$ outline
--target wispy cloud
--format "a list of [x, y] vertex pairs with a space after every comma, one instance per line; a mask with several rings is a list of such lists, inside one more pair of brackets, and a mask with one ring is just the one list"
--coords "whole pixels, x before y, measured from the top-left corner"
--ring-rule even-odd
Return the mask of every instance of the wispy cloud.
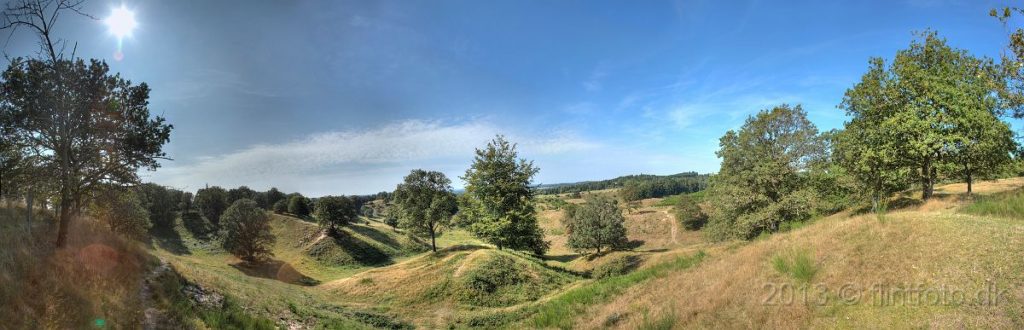
[[[357, 176], [373, 174], [375, 180], [381, 179], [380, 171], [395, 172], [394, 182], [400, 179], [402, 171], [430, 165], [466, 163], [472, 157], [474, 148], [481, 147], [497, 134], [506, 134], [511, 141], [518, 143], [521, 154], [532, 156], [556, 155], [598, 148], [599, 144], [585, 139], [572, 132], [555, 132], [539, 135], [505, 131], [491, 123], [476, 121], [461, 123], [449, 123], [409, 120], [367, 130], [339, 131], [316, 133], [297, 140], [276, 144], [253, 145], [231, 153], [205, 157], [191, 164], [171, 164], [154, 175], [153, 181], [179, 187], [197, 187], [208, 183], [228, 186], [249, 185], [258, 188], [274, 185], [296, 189], [310, 189], [290, 181], [314, 182], [313, 187], [325, 180], [353, 181]], [[336, 193], [344, 190], [339, 187], [332, 192], [328, 186], [323, 193]], [[455, 170], [447, 167], [437, 170]], [[460, 165], [463, 169], [468, 163]]]
[[603, 80], [608, 74], [607, 64], [601, 64], [591, 72], [590, 76], [582, 83], [583, 86], [586, 91], [593, 92], [600, 91], [603, 87]]

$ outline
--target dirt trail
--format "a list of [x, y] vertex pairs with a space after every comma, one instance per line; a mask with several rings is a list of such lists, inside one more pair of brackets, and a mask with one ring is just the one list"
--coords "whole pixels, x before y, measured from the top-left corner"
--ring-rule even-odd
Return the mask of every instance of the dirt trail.
[[142, 326], [143, 329], [158, 329], [163, 322], [165, 317], [164, 312], [158, 309], [153, 306], [153, 295], [151, 286], [155, 283], [157, 279], [165, 273], [170, 270], [170, 264], [161, 258], [160, 265], [156, 267], [142, 278], [142, 283], [140, 291], [141, 300], [144, 306], [144, 320]]
[[671, 236], [673, 243], [679, 244], [678, 240], [677, 239], [678, 225], [677, 221], [674, 221], [673, 216], [667, 211], [669, 210], [661, 210], [661, 211], [665, 216], [666, 219], [670, 222], [671, 228]]

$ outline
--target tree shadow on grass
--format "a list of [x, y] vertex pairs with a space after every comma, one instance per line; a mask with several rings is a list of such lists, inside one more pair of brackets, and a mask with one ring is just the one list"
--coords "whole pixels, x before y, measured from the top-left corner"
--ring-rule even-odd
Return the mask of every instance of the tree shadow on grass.
[[230, 265], [234, 268], [249, 276], [274, 279], [285, 283], [306, 286], [313, 286], [319, 284], [319, 281], [303, 274], [287, 263], [283, 261], [273, 259], [268, 261], [259, 263], [254, 263], [238, 262]]
[[373, 228], [362, 225], [351, 225], [347, 227], [355, 232], [359, 234], [370, 238], [376, 241], [391, 247], [398, 249], [402, 249], [401, 243], [397, 241], [392, 237], [377, 230]]
[[213, 225], [196, 212], [186, 212], [181, 215], [182, 225], [196, 238], [202, 240], [208, 240], [215, 229]]
[[355, 262], [365, 266], [374, 266], [391, 264], [393, 262], [390, 256], [376, 247], [364, 241], [358, 239], [348, 234], [339, 231], [334, 236], [330, 237], [339, 247], [347, 252]]
[[567, 254], [563, 255], [557, 255], [545, 256], [546, 259], [550, 260], [559, 261], [557, 262], [567, 263], [571, 262], [581, 257], [581, 255], [579, 254]]
[[176, 255], [187, 255], [191, 254], [190, 250], [185, 245], [179, 233], [172, 229], [155, 226], [150, 230], [150, 240], [149, 242], [151, 246], [154, 244], [160, 248], [168, 251]]

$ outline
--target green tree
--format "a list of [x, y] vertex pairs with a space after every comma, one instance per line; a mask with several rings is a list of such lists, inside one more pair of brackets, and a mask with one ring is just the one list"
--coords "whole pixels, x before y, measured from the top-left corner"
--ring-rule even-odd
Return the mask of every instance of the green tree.
[[155, 170], [159, 166], [158, 159], [164, 158], [163, 145], [168, 142], [172, 126], [166, 123], [162, 117], [151, 118], [148, 107], [149, 87], [145, 84], [134, 85], [117, 75], [111, 75], [107, 63], [97, 60], [56, 60], [14, 59], [4, 72], [0, 84], [0, 114], [13, 119], [0, 144], [17, 146], [17, 153], [33, 160], [30, 165], [37, 181], [52, 180], [60, 205], [57, 245], [62, 246], [66, 240], [68, 226], [74, 216], [94, 193], [105, 185], [131, 185], [139, 182], [139, 169]]
[[399, 215], [399, 226], [408, 230], [414, 235], [430, 236], [432, 249], [436, 253], [436, 236], [440, 234], [443, 229], [450, 226], [452, 217], [457, 211], [456, 199], [451, 186], [451, 181], [441, 172], [417, 169], [412, 171], [404, 179], [403, 183], [398, 185], [393, 195], [396, 210]]
[[249, 263], [259, 262], [273, 256], [271, 248], [276, 239], [271, 230], [269, 216], [260, 208], [256, 202], [250, 199], [240, 199], [232, 204], [224, 213], [222, 217], [222, 224], [223, 248], [242, 260]]
[[543, 240], [544, 233], [537, 224], [535, 205], [535, 195], [531, 183], [538, 170], [531, 162], [517, 158], [516, 146], [499, 135], [483, 149], [477, 149], [473, 164], [461, 178], [466, 182], [466, 192], [459, 199], [459, 222], [477, 237], [502, 249], [529, 250], [541, 256], [547, 250], [549, 243]]
[[345, 196], [325, 196], [317, 199], [314, 208], [314, 215], [321, 227], [327, 228], [329, 234], [333, 235], [337, 234], [337, 227], [346, 225], [356, 220], [357, 216], [352, 200]]
[[296, 194], [290, 197], [288, 203], [288, 212], [293, 215], [300, 217], [308, 217], [310, 214], [310, 203], [308, 199], [300, 195]]
[[[967, 195], [973, 194], [973, 181], [978, 177], [989, 177], [999, 174], [1013, 163], [1012, 153], [1017, 150], [1018, 146], [1014, 139], [1013, 131], [1008, 124], [997, 117], [996, 103], [993, 99], [988, 102], [977, 102], [976, 98], [973, 106], [969, 105], [954, 108], [953, 125], [950, 142], [944, 151], [951, 163], [949, 167], [954, 176], [960, 176], [967, 184]], [[972, 86], [977, 89], [974, 96], [991, 95], [983, 93], [992, 91], [984, 86]]]
[[933, 31], [924, 32], [905, 49], [898, 51], [891, 65], [886, 66], [882, 59], [871, 59], [868, 71], [859, 83], [847, 92], [841, 105], [851, 119], [842, 133], [837, 136], [837, 160], [871, 192], [874, 207], [891, 192], [907, 185], [902, 180], [908, 168], [911, 179], [920, 183], [922, 199], [930, 198], [942, 169], [957, 168], [958, 175], [970, 182], [976, 174], [993, 172], [999, 167], [1008, 163], [1013, 148], [1012, 131], [998, 118], [1010, 102], [1001, 97], [1005, 85], [1002, 73], [990, 59], [974, 57], [964, 50], [952, 48]]
[[707, 221], [707, 215], [702, 210], [695, 200], [690, 195], [681, 195], [674, 206], [675, 216], [678, 222], [685, 228], [689, 230], [697, 230], [702, 228]]
[[398, 211], [393, 204], [389, 204], [386, 208], [384, 212], [384, 223], [392, 227], [393, 230], [397, 230], [399, 224]]
[[567, 245], [578, 251], [589, 249], [595, 249], [596, 253], [600, 253], [603, 248], [615, 249], [624, 247], [628, 242], [624, 225], [625, 218], [616, 200], [611, 198], [599, 195], [588, 195], [584, 204], [567, 209], [563, 222], [568, 238]]
[[720, 140], [720, 150], [716, 153], [722, 160], [720, 172], [711, 178], [707, 196], [708, 204], [712, 206], [707, 232], [714, 239], [740, 238], [749, 239], [763, 232], [776, 230], [782, 221], [804, 221], [812, 215], [815, 195], [803, 174], [820, 154], [822, 148], [816, 127], [808, 119], [800, 106], [779, 105], [772, 109], [759, 112], [756, 116], [749, 117], [739, 131], [728, 131]]
[[[259, 194], [255, 191], [248, 187], [243, 185], [237, 188], [232, 189], [228, 190], [227, 195], [227, 204], [232, 204], [236, 201], [240, 199], [251, 199], [258, 202]], [[257, 204], [263, 207], [258, 203]]]
[[227, 191], [217, 185], [203, 189], [199, 189], [196, 193], [195, 198], [195, 205], [203, 216], [212, 224], [216, 227], [220, 227], [220, 220], [221, 216], [229, 206], [227, 202]]
[[275, 187], [271, 187], [268, 191], [261, 193], [262, 197], [261, 200], [263, 200], [267, 209], [272, 207], [279, 201], [288, 199], [286, 195]]
[[273, 212], [277, 214], [283, 214], [287, 213], [288, 205], [288, 201], [285, 199], [281, 199], [274, 203], [272, 209], [273, 207]]
[[100, 197], [96, 199], [92, 209], [92, 213], [93, 217], [106, 223], [109, 227], [111, 231], [130, 239], [139, 240], [144, 240], [151, 226], [150, 215], [136, 194], [129, 190], [122, 190], [118, 189], [105, 191], [100, 193]]
[[170, 189], [153, 183], [146, 183], [138, 186], [135, 190], [138, 197], [142, 204], [148, 211], [151, 223], [155, 226], [162, 229], [169, 229], [173, 227], [177, 215], [176, 212], [177, 205], [180, 201]]

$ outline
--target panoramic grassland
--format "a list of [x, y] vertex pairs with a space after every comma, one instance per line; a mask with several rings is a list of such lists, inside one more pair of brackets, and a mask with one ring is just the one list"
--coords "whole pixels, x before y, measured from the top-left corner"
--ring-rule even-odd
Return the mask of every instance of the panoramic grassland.
[[[906, 39], [890, 38], [893, 18], [881, 16], [878, 30], [839, 20], [853, 35], [827, 37], [824, 43], [774, 51], [745, 65], [721, 65], [707, 56], [677, 78], [678, 63], [639, 70], [694, 33], [657, 42], [645, 39], [659, 33], [597, 29], [610, 14], [640, 8], [652, 21], [636, 25], [696, 22], [717, 11], [681, 3], [604, 6], [594, 12], [552, 15], [560, 27], [564, 16], [588, 28], [570, 31], [522, 26], [535, 20], [503, 6], [496, 15], [453, 15], [414, 3], [269, 3], [224, 11], [222, 3], [138, 3], [174, 19], [153, 17], [153, 25], [138, 24], [134, 4], [119, 4], [102, 20], [90, 14], [96, 7], [80, 0], [14, 0], [0, 8], [0, 31], [9, 35], [0, 82], [0, 329], [475, 329], [1024, 328], [1024, 80], [1024, 8], [980, 6], [948, 3], [938, 29], [917, 29]], [[570, 65], [605, 47], [637, 56], [620, 62], [601, 60], [582, 83], [561, 80], [581, 74]], [[886, 41], [850, 50], [859, 63], [852, 72], [845, 56], [820, 63], [811, 54], [869, 36]], [[786, 57], [802, 68], [759, 79], [720, 70], [748, 70]], [[775, 31], [761, 21], [755, 43], [815, 37], [815, 27]], [[125, 59], [125, 50], [137, 50], [133, 32], [170, 35], [145, 57]], [[93, 49], [95, 23], [104, 25], [117, 46], [110, 64]], [[195, 32], [227, 43], [178, 57], [176, 44], [194, 42]], [[313, 19], [288, 39], [262, 30], [279, 14], [282, 29], [295, 29], [297, 18]], [[496, 88], [478, 77], [542, 84], [541, 88]], [[774, 14], [753, 14], [755, 2], [731, 29], [743, 36], [746, 24]], [[983, 17], [1007, 35], [999, 35], [962, 24]], [[598, 30], [599, 48], [558, 32], [591, 34]], [[606, 47], [605, 39], [629, 39], [631, 47]], [[495, 41], [539, 45], [546, 50], [490, 44]], [[536, 105], [576, 102], [558, 112]], [[712, 50], [734, 37], [701, 42]], [[497, 107], [480, 99], [521, 100]], [[899, 3], [895, 9], [939, 13]], [[828, 88], [812, 96], [791, 91]], [[690, 80], [707, 65], [714, 73]], [[867, 3], [871, 13], [890, 8]], [[518, 70], [545, 66], [521, 77]]]

